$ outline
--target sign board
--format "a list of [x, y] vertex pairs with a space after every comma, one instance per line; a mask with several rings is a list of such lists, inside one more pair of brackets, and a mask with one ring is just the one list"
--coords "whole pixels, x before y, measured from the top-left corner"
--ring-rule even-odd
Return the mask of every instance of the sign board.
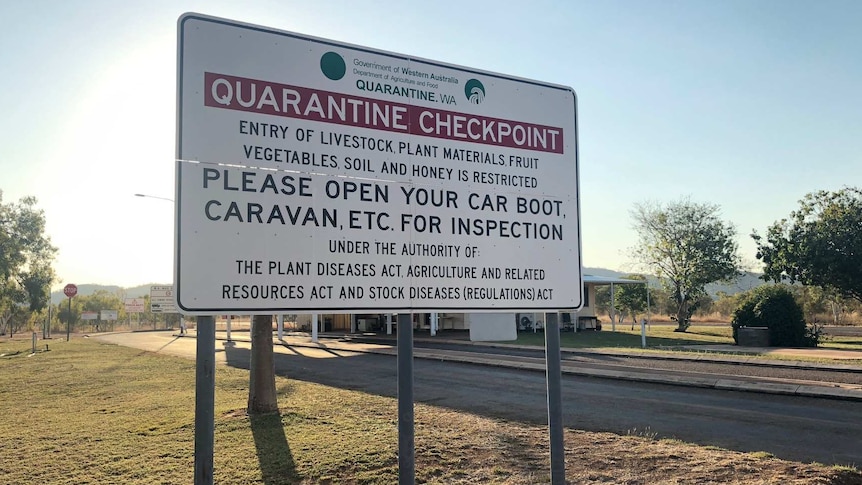
[[173, 290], [173, 285], [152, 285], [150, 288], [150, 298], [152, 302], [155, 299], [157, 301], [174, 301]]
[[150, 303], [150, 309], [151, 313], [179, 313], [176, 307], [173, 303]]
[[118, 320], [118, 311], [116, 310], [101, 310], [100, 315], [101, 313], [101, 320], [106, 321], [114, 321]]
[[99, 315], [99, 313], [94, 311], [85, 311], [81, 313], [81, 320], [97, 320]]
[[157, 285], [153, 285], [150, 289], [150, 309], [152, 313], [178, 313], [174, 302], [175, 302], [173, 286]]
[[77, 295], [77, 286], [73, 284], [67, 284], [64, 288], [64, 295], [67, 297], [71, 298]]
[[145, 299], [141, 298], [125, 298], [124, 303], [126, 313], [144, 313], [146, 309], [145, 308]]
[[181, 311], [196, 314], [232, 313], [261, 314], [283, 311], [454, 311], [573, 310], [582, 305], [576, 97], [571, 88], [194, 14], [186, 14], [179, 19], [179, 56], [175, 266], [176, 302]]

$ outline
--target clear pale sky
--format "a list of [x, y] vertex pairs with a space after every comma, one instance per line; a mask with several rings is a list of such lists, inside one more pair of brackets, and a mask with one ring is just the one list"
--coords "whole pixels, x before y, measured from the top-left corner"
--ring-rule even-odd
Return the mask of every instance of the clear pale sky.
[[693, 201], [719, 204], [723, 218], [736, 224], [743, 258], [755, 262], [750, 233], [788, 215], [807, 192], [860, 185], [862, 154], [862, 2], [854, 0], [594, 1], [476, 2], [452, 1], [146, 1], [34, 1], [0, 3], [0, 185], [5, 203], [33, 194], [46, 213], [48, 233], [57, 248], [58, 287], [68, 282], [133, 285], [173, 281], [173, 207], [170, 201], [134, 197], [135, 192], [173, 199], [174, 187], [176, 72], [176, 20], [183, 12], [193, 11], [480, 69], [571, 86], [578, 92], [583, 264], [626, 271], [632, 267], [627, 251], [636, 241], [629, 212], [638, 201], [668, 202], [689, 195]]

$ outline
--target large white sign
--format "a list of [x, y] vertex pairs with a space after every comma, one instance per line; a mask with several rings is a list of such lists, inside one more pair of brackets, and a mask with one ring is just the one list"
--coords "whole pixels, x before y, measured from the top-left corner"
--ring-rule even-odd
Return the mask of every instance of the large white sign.
[[116, 321], [118, 318], [118, 311], [116, 310], [101, 310], [100, 314], [101, 318], [101, 320], [108, 321]]
[[569, 88], [188, 13], [179, 19], [179, 53], [175, 278], [177, 307], [187, 313], [305, 311], [352, 312], [359, 310], [533, 311], [580, 308], [582, 300], [575, 93]]
[[99, 313], [94, 311], [85, 311], [81, 313], [81, 320], [94, 320], [98, 319]]

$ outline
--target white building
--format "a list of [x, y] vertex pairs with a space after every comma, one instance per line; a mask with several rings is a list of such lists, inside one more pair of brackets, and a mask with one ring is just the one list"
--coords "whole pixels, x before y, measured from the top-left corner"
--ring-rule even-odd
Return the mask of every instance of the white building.
[[[434, 337], [439, 331], [454, 330], [469, 330], [471, 341], [491, 341], [516, 340], [518, 331], [538, 331], [544, 328], [545, 313], [413, 313], [413, 328], [420, 331], [427, 330]], [[615, 287], [622, 284], [646, 284], [644, 280], [594, 276], [584, 274], [584, 305], [578, 312], [561, 312], [558, 319], [562, 331], [601, 330], [595, 305], [597, 286], [610, 286], [612, 302], [615, 294]], [[319, 332], [332, 332], [363, 333], [367, 332], [392, 333], [397, 320], [393, 314], [320, 314], [318, 318]], [[307, 315], [297, 315], [295, 326], [297, 330], [311, 330], [312, 316]]]

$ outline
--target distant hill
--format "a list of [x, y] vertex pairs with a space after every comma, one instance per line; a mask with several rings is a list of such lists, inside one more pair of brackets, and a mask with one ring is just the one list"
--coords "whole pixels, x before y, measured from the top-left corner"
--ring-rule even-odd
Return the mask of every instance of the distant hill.
[[[170, 285], [170, 283], [152, 283], [128, 288], [124, 288], [114, 285], [107, 285], [85, 284], [78, 285], [78, 294], [84, 296], [90, 295], [99, 290], [104, 290], [112, 293], [125, 292], [125, 297], [132, 298], [138, 298], [149, 294], [151, 285]], [[761, 285], [765, 282], [759, 279], [761, 275], [757, 273], [746, 273], [735, 281], [728, 284], [712, 284], [707, 286], [707, 293], [715, 298], [719, 291], [729, 294], [735, 294]], [[603, 268], [584, 267], [583, 272], [590, 275], [608, 277], [624, 277], [632, 273], [626, 272], [621, 272]], [[61, 289], [51, 293], [51, 300], [53, 304], [57, 304], [66, 298]], [[650, 276], [651, 284], [658, 284], [658, 278]]]
[[[715, 298], [719, 292], [723, 292], [729, 295], [739, 293], [764, 284], [766, 283], [760, 278], [763, 274], [757, 273], [747, 272], [731, 283], [716, 283], [707, 285], [706, 290], [711, 297]], [[583, 267], [584, 273], [596, 276], [609, 277], [624, 277], [633, 273], [627, 272], [622, 272], [601, 268], [597, 268]], [[650, 284], [659, 285], [658, 278], [649, 275]]]
[[715, 297], [719, 291], [730, 295], [746, 291], [759, 286], [766, 284], [767, 282], [761, 279], [763, 273], [758, 273], [746, 272], [736, 280], [734, 282], [725, 284], [713, 284], [707, 286], [707, 291], [711, 296]]
[[620, 272], [603, 268], [583, 267], [583, 273], [595, 276], [606, 277], [623, 277], [633, 273]]

